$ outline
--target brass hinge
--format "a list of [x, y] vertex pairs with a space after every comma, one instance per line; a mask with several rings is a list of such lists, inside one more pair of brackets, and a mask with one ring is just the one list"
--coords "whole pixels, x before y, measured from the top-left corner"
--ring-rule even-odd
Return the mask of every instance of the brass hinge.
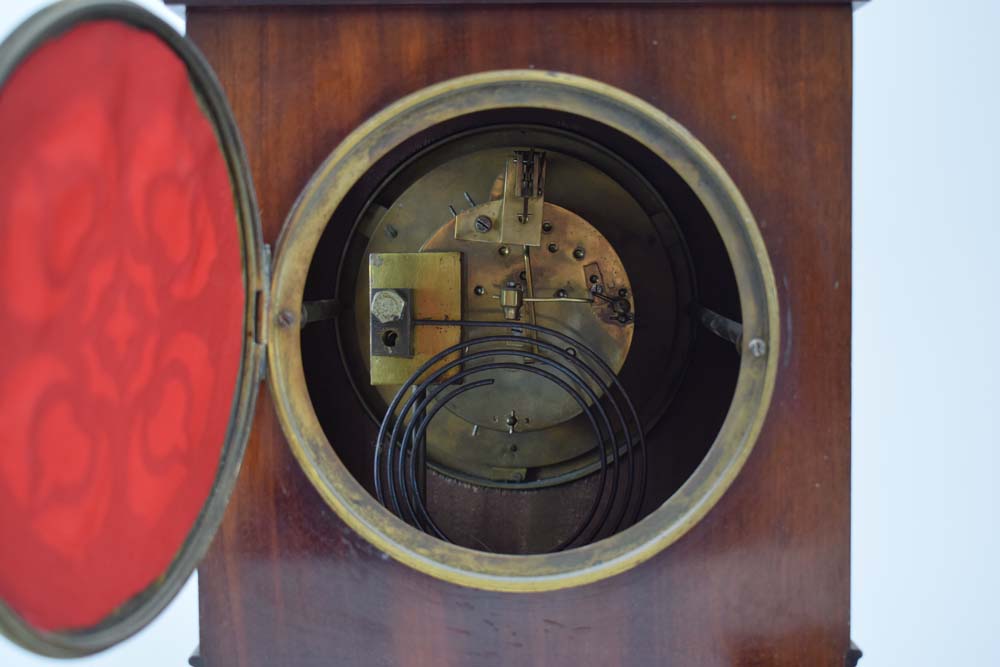
[[272, 252], [270, 244], [264, 244], [262, 253], [261, 284], [255, 294], [255, 319], [254, 342], [260, 349], [261, 353], [259, 359], [259, 376], [261, 381], [266, 380], [267, 366], [267, 351], [271, 277], [272, 267]]

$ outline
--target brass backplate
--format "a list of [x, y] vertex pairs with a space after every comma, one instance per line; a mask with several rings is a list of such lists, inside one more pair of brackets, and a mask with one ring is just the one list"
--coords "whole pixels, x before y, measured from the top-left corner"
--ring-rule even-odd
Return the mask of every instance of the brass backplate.
[[[412, 300], [412, 314], [414, 319], [461, 319], [462, 285], [461, 252], [434, 252], [429, 253], [372, 253], [369, 257], [369, 289], [409, 289]], [[398, 385], [404, 382], [436, 353], [460, 342], [461, 330], [457, 327], [418, 326], [414, 328], [412, 339], [412, 357], [370, 356], [370, 380], [373, 385]]]
[[[430, 445], [432, 457], [441, 454], [440, 449], [455, 449], [453, 457], [487, 459], [494, 466], [510, 457], [503, 454], [509, 447], [504, 418], [512, 409], [520, 417], [519, 435], [560, 425], [581, 413], [581, 408], [564, 390], [536, 376], [514, 371], [494, 371], [495, 385], [456, 398], [447, 409], [462, 419], [462, 426], [449, 434], [448, 440]], [[546, 224], [542, 247], [530, 249], [534, 294], [525, 296], [544, 297], [567, 296], [587, 299], [591, 286], [584, 266], [600, 266], [605, 288], [610, 292], [631, 288], [626, 270], [616, 251], [603, 234], [581, 217], [562, 207], [547, 202], [540, 217]], [[496, 298], [507, 281], [523, 283], [526, 276], [523, 248], [517, 247], [506, 254], [499, 253], [497, 245], [456, 241], [451, 221], [429, 238], [422, 250], [436, 252], [464, 250], [465, 320], [502, 321], [501, 301]], [[613, 314], [606, 301], [596, 300], [592, 303], [526, 303], [521, 313], [522, 321], [530, 321], [532, 310], [537, 324], [559, 330], [595, 350], [615, 372], [621, 369], [628, 355], [634, 332], [633, 324], [621, 324], [609, 316]], [[593, 445], [589, 437], [559, 438], [551, 433], [536, 446], [560, 461], [588, 452]], [[481, 426], [476, 447], [468, 447], [459, 435], [468, 433], [468, 424]], [[533, 445], [528, 442], [518, 442], [520, 461], [532, 461]], [[491, 439], [488, 430], [503, 432], [497, 454], [486, 443]], [[467, 339], [497, 333], [493, 330], [471, 329], [465, 332]], [[583, 258], [574, 257], [575, 251], [583, 251]], [[437, 425], [440, 430], [447, 422], [443, 418]], [[600, 394], [599, 386], [591, 387]]]
[[[465, 220], [470, 225], [487, 204], [502, 202], [506, 161], [526, 135], [512, 130], [480, 147], [475, 140], [455, 142], [456, 154], [426, 171], [418, 169], [420, 176], [386, 207], [372, 207], [360, 224], [367, 241], [366, 254], [462, 252], [462, 320], [500, 320], [504, 317], [497, 297], [508, 279], [526, 284], [519, 275], [524, 271], [523, 246], [493, 243], [456, 239], [455, 226]], [[497, 371], [491, 377], [519, 399], [515, 404], [505, 401], [503, 413], [485, 396], [498, 394], [486, 388], [458, 397], [448, 409], [443, 409], [428, 427], [428, 459], [443, 470], [480, 479], [516, 482], [530, 469], [535, 480], [580, 474], [595, 462], [591, 428], [574, 400], [546, 383], [526, 381], [525, 373]], [[597, 262], [609, 293], [634, 288], [611, 241], [592, 224], [596, 221], [621, 241], [638, 237], [648, 219], [643, 206], [592, 163], [600, 164], [599, 153], [586, 153], [587, 161], [556, 148], [579, 148], [577, 143], [558, 144], [559, 138], [546, 132], [529, 136], [546, 147], [546, 196], [553, 200], [543, 205], [542, 222], [550, 223], [541, 234], [541, 246], [530, 247], [535, 296], [552, 298], [561, 288], [571, 297], [586, 297], [591, 286], [584, 268]], [[596, 298], [594, 303], [533, 303], [522, 308], [522, 321], [529, 322], [533, 310], [538, 324], [558, 329], [592, 347], [616, 371], [621, 369], [630, 351], [634, 325], [610, 321], [611, 308]], [[369, 279], [365, 262], [357, 273], [353, 319], [358, 347], [369, 361]], [[512, 437], [501, 424], [512, 408], [519, 414], [520, 428]], [[671, 285], [656, 286], [657, 302], [670, 313]], [[375, 385], [376, 392], [388, 405], [400, 383]], [[467, 192], [478, 204], [448, 216], [450, 206], [461, 206]], [[497, 332], [465, 327], [462, 341]], [[579, 246], [586, 250], [583, 260], [573, 256]], [[586, 218], [574, 212], [577, 205], [589, 214]]]

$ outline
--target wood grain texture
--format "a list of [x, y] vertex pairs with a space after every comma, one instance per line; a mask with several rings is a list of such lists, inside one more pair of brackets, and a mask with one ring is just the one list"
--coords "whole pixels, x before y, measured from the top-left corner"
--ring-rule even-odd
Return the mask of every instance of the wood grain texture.
[[851, 9], [845, 6], [704, 7], [594, 6], [327, 8], [235, 11], [190, 9], [187, 30], [216, 68], [244, 134], [262, 211], [265, 237], [273, 243], [297, 194], [320, 162], [351, 129], [385, 105], [428, 84], [469, 72], [503, 68], [548, 68], [593, 77], [635, 93], [668, 112], [699, 137], [727, 168], [758, 218], [777, 278], [782, 311], [782, 349], [774, 401], [756, 449], [734, 485], [701, 524], [650, 562], [598, 584], [546, 594], [497, 594], [445, 584], [390, 560], [344, 526], [314, 491], [284, 442], [267, 390], [263, 390], [243, 471], [222, 529], [200, 571], [202, 653], [209, 667], [264, 665], [628, 665], [841, 667], [849, 643]]

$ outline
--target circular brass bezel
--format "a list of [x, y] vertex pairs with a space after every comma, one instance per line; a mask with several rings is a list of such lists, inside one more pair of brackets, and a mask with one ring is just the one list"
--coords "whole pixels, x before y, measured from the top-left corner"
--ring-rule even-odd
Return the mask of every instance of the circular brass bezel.
[[[481, 73], [449, 80], [414, 93], [378, 113], [351, 133], [322, 164], [295, 203], [279, 240], [272, 284], [269, 373], [278, 414], [295, 457], [322, 497], [347, 525], [393, 558], [427, 574], [456, 584], [494, 591], [522, 592], [554, 590], [598, 581], [638, 565], [680, 538], [711, 509], [734, 479], [752, 449], [764, 421], [775, 383], [779, 337], [777, 292], [765, 246], [749, 208], [728, 175], [706, 148], [678, 123], [653, 106], [619, 89], [582, 77], [551, 72], [513, 70]], [[681, 176], [710, 214], [724, 243], [736, 276], [742, 312], [744, 348], [732, 403], [718, 435], [701, 464], [674, 495], [636, 525], [598, 542], [558, 553], [535, 555], [507, 555], [486, 553], [446, 543], [409, 526], [380, 505], [348, 471], [329, 442], [310, 401], [303, 369], [299, 326], [278, 323], [277, 313], [300, 313], [306, 279], [319, 239], [338, 205], [365, 172], [407, 139], [436, 125], [469, 114], [506, 108], [547, 110], [582, 116], [619, 131], [654, 153]], [[748, 340], [762, 339], [766, 352], [758, 357], [746, 351]]]
[[154, 34], [185, 63], [193, 87], [214, 130], [229, 169], [238, 221], [244, 270], [245, 308], [240, 371], [236, 380], [228, 427], [212, 489], [186, 538], [166, 570], [158, 578], [94, 626], [67, 631], [44, 631], [36, 628], [0, 600], [0, 632], [24, 648], [38, 654], [60, 658], [82, 657], [111, 647], [143, 629], [173, 600], [206, 553], [220, 524], [237, 479], [249, 435], [263, 367], [264, 346], [255, 342], [255, 294], [263, 290], [263, 241], [255, 196], [246, 156], [232, 112], [214, 72], [199, 50], [174, 28], [148, 10], [127, 0], [65, 0], [34, 13], [0, 44], [0, 87], [15, 73], [17, 66], [47, 41], [89, 21], [114, 20]]

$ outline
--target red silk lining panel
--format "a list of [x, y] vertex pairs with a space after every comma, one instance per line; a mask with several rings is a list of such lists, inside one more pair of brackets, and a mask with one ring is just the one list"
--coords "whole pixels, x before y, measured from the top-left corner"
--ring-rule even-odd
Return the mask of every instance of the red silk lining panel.
[[95, 21], [78, 26], [41, 46], [22, 63], [0, 92], [0, 598], [30, 624], [44, 630], [80, 629], [95, 625], [165, 573], [192, 528], [213, 486], [230, 417], [241, 358], [245, 301], [240, 233], [228, 168], [213, 129], [200, 107], [181, 59], [155, 35], [116, 21]]

